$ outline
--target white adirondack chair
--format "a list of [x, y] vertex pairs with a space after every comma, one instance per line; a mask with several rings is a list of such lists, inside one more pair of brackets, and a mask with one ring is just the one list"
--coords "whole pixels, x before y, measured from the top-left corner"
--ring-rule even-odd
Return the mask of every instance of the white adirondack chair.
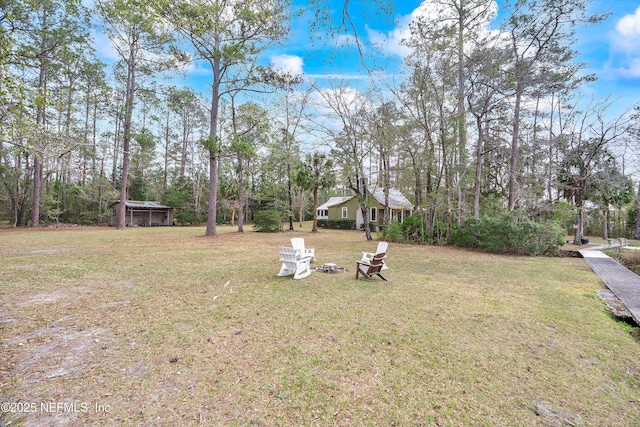
[[[388, 246], [388, 242], [379, 242], [377, 247], [376, 252], [362, 252], [362, 256], [361, 263], [371, 263], [373, 258], [377, 254], [386, 253]], [[385, 256], [382, 262], [382, 270], [386, 270], [388, 268], [384, 260]]]
[[305, 248], [304, 238], [292, 238], [291, 240], [292, 246], [296, 251], [299, 258], [311, 257], [311, 262], [316, 262], [315, 255], [315, 248]]
[[282, 265], [278, 276], [287, 276], [293, 274], [293, 279], [300, 279], [306, 277], [311, 274], [310, 263], [312, 258], [310, 257], [297, 258], [296, 251], [294, 248], [279, 246], [278, 248]]

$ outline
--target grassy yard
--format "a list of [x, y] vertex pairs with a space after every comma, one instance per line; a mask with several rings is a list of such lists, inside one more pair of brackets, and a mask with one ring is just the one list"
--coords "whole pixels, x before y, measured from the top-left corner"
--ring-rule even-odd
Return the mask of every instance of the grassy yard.
[[[596, 293], [603, 285], [582, 259], [498, 256], [453, 248], [391, 244], [388, 251], [387, 283], [377, 279], [356, 281], [354, 268], [361, 251], [374, 251], [377, 242], [366, 242], [360, 232], [321, 230], [317, 235], [296, 226], [296, 233], [235, 233], [231, 227], [219, 227], [220, 236], [204, 238], [204, 228], [138, 228], [121, 231], [103, 228], [0, 231], [0, 402], [4, 402], [0, 425], [63, 425], [230, 426], [239, 425], [290, 426], [565, 426], [640, 426], [640, 341], [636, 330], [611, 318]], [[316, 272], [301, 281], [279, 276], [278, 245], [287, 245], [291, 237], [304, 237], [308, 247], [316, 247], [317, 266], [330, 261], [349, 270], [339, 274]]]

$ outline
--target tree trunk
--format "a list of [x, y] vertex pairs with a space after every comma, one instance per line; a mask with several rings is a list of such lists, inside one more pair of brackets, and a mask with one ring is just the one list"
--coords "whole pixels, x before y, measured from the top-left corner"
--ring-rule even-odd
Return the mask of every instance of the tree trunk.
[[[34, 152], [33, 183], [32, 210], [31, 215], [31, 227], [39, 227], [40, 208], [42, 181], [42, 164], [44, 153], [44, 147], [45, 141], [41, 141], [43, 149], [41, 153]], [[37, 105], [37, 113], [36, 122], [37, 128], [43, 133], [39, 137], [44, 137], [45, 127], [45, 111], [46, 89], [45, 85], [46, 81], [45, 65], [42, 61], [40, 65], [38, 90], [39, 94], [43, 101]]]
[[98, 218], [97, 218], [100, 223], [102, 222], [103, 200], [103, 183], [104, 163], [104, 159], [102, 159], [101, 162], [101, 169], [99, 177], [98, 194]]
[[576, 226], [574, 238], [574, 244], [579, 246], [582, 242], [583, 237], [583, 203], [580, 196], [576, 196], [576, 205], [577, 211], [576, 222]]
[[115, 123], [114, 136], [113, 153], [112, 172], [111, 181], [114, 187], [116, 186], [117, 178], [117, 168], [119, 160], [119, 140], [121, 121], [121, 112], [118, 105], [115, 112]]
[[609, 228], [610, 220], [610, 216], [609, 203], [607, 202], [603, 213], [604, 218], [603, 235], [603, 239], [607, 240], [609, 237], [610, 232]]
[[[304, 189], [300, 188], [300, 196], [299, 217], [299, 228], [303, 226], [304, 206], [303, 208]], [[314, 214], [313, 218], [315, 224], [316, 219], [315, 208], [314, 206]]]
[[185, 177], [187, 156], [189, 131], [188, 128], [189, 116], [187, 112], [182, 115], [183, 119], [182, 138], [182, 146], [180, 162], [180, 177]]
[[32, 227], [39, 227], [40, 207], [41, 194], [42, 182], [42, 161], [39, 154], [37, 152], [33, 157], [34, 161], [33, 168], [33, 194], [32, 201], [31, 224]]
[[242, 154], [238, 154], [238, 216], [238, 232], [243, 232], [244, 214], [244, 186], [243, 173], [244, 175], [243, 166], [243, 158]]
[[640, 182], [638, 183], [637, 202], [637, 207], [636, 226], [634, 239], [640, 239]]
[[170, 135], [169, 110], [166, 114], [165, 133], [165, 148], [164, 153], [163, 184], [163, 191], [166, 192], [168, 185], [168, 170], [169, 166], [170, 146]]
[[[446, 205], [446, 212], [445, 216], [447, 229], [447, 244], [452, 245], [453, 243], [453, 223], [452, 194], [450, 174], [449, 170], [449, 166], [447, 163], [445, 154], [443, 154], [443, 162], [445, 177], [445, 183]], [[444, 148], [443, 146], [443, 153], [445, 153]]]
[[318, 187], [315, 187], [313, 191], [313, 196], [314, 200], [313, 205], [313, 213], [314, 211], [313, 217], [313, 221], [312, 232], [315, 232], [314, 233], [318, 232], [317, 221], [317, 213], [318, 193]]
[[[96, 144], [97, 140], [97, 114], [98, 104], [96, 100], [93, 105], [92, 124], [92, 142], [91, 146], [92, 160], [92, 174], [91, 176], [92, 182], [96, 180], [97, 170], [97, 148]], [[102, 178], [102, 172], [99, 177]]]
[[418, 164], [415, 157], [416, 157], [414, 153], [410, 153], [411, 158], [411, 162], [414, 173], [414, 189], [415, 207], [421, 207], [422, 203], [422, 181], [421, 176], [422, 176], [421, 172], [418, 167]]
[[[81, 181], [82, 186], [86, 186], [86, 181], [88, 166], [88, 161], [87, 157], [89, 153], [88, 146], [89, 148], [88, 134], [89, 136], [89, 119], [91, 110], [91, 106], [88, 94], [91, 88], [87, 88], [87, 96], [85, 100], [86, 104], [85, 109], [84, 125], [83, 136], [83, 142], [84, 146], [81, 152], [83, 167], [82, 165], [83, 171]], [[95, 175], [91, 174], [92, 179], [95, 179]], [[92, 156], [95, 156], [92, 150], [91, 152]], [[92, 173], [94, 170], [92, 168]]]
[[214, 236], [217, 234], [216, 229], [217, 193], [218, 167], [218, 160], [215, 148], [211, 148], [209, 152], [209, 173], [210, 185], [209, 192], [208, 211], [206, 231], [206, 236]]
[[440, 137], [442, 149], [442, 162], [444, 173], [446, 204], [446, 212], [445, 217], [447, 229], [447, 243], [451, 246], [453, 243], [453, 237], [452, 233], [453, 229], [453, 218], [452, 195], [451, 181], [449, 160], [447, 154], [445, 128], [442, 123], [444, 119], [444, 113], [441, 104], [440, 106], [440, 119], [441, 123], [440, 130]]
[[391, 186], [390, 179], [390, 174], [389, 170], [390, 166], [390, 162], [387, 153], [384, 149], [382, 158], [383, 174], [383, 181], [384, 204], [385, 204], [382, 225], [387, 226], [390, 221], [389, 196], [389, 190]]
[[555, 92], [552, 92], [551, 103], [551, 108], [549, 114], [549, 147], [547, 165], [546, 167], [547, 195], [549, 202], [553, 202], [553, 194], [552, 190], [553, 186], [553, 140], [554, 118], [554, 104]]
[[459, 11], [458, 16], [458, 38], [457, 42], [458, 56], [458, 103], [457, 107], [458, 151], [459, 155], [458, 164], [455, 169], [457, 171], [456, 175], [458, 186], [458, 213], [457, 220], [459, 225], [465, 213], [465, 197], [466, 199], [464, 176], [467, 165], [466, 132], [465, 84], [465, 65], [464, 42], [464, 24], [465, 12]]
[[516, 84], [513, 130], [511, 148], [509, 176], [509, 193], [508, 206], [509, 210], [514, 210], [516, 200], [517, 172], [518, 153], [519, 145], [520, 108], [523, 89], [523, 84], [519, 78]]
[[[210, 128], [209, 137], [211, 146], [209, 148], [209, 177], [210, 181], [207, 222], [206, 231], [206, 236], [213, 236], [217, 235], [216, 226], [217, 200], [218, 180], [217, 132], [218, 128], [219, 98], [220, 80], [222, 75], [220, 62], [220, 58], [217, 55], [213, 60], [212, 66], [214, 79], [212, 86], [212, 94], [210, 118]], [[216, 37], [215, 44], [215, 49], [218, 50], [220, 46], [220, 39]]]
[[289, 218], [288, 216], [289, 222], [289, 231], [294, 231], [293, 220], [293, 200], [291, 176], [291, 165], [289, 161], [287, 163], [287, 186], [288, 204]]
[[359, 190], [361, 198], [361, 209], [363, 220], [363, 226], [366, 238], [368, 241], [372, 240], [370, 225], [370, 221], [368, 205], [367, 200], [368, 196], [368, 192], [367, 185], [364, 178], [359, 178], [358, 185]]
[[475, 179], [474, 182], [474, 204], [473, 208], [474, 212], [474, 217], [477, 218], [480, 216], [480, 204], [481, 190], [482, 168], [482, 156], [484, 141], [484, 133], [482, 123], [482, 116], [476, 117], [478, 133], [478, 141], [476, 149]]
[[130, 154], [130, 145], [132, 121], [132, 115], [134, 106], [135, 84], [135, 62], [134, 51], [132, 48], [128, 62], [128, 68], [126, 94], [125, 109], [125, 118], [123, 132], [122, 174], [120, 193], [120, 203], [117, 218], [117, 230], [125, 229], [126, 225], [126, 212], [127, 190], [128, 173]]

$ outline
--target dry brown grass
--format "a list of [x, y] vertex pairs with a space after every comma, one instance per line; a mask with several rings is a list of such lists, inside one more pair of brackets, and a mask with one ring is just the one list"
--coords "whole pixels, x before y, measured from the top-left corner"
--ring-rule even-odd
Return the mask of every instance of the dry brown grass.
[[617, 260], [617, 261], [636, 274], [640, 274], [640, 250], [636, 249], [617, 248], [615, 249], [610, 249], [606, 251], [609, 256]]
[[[236, 233], [222, 226], [218, 238], [204, 238], [204, 228], [85, 229], [58, 231], [0, 231], [0, 320], [2, 351], [0, 402], [38, 404], [36, 413], [5, 413], [0, 424], [53, 425], [279, 425], [436, 425], [459, 426], [589, 425], [600, 426], [636, 425], [640, 424], [640, 341], [609, 316], [595, 293], [602, 284], [581, 259], [507, 257], [449, 248], [390, 244], [388, 282], [355, 280], [354, 264], [361, 251], [374, 250], [376, 242], [366, 242], [360, 232], [322, 230], [314, 235], [306, 227], [292, 234]], [[315, 247], [319, 266], [331, 261], [350, 270], [341, 274], [314, 273], [301, 281], [278, 276], [277, 245], [287, 245], [292, 236], [304, 237], [308, 247]], [[41, 402], [87, 404], [87, 411], [70, 412], [68, 407], [57, 413], [41, 411]]]

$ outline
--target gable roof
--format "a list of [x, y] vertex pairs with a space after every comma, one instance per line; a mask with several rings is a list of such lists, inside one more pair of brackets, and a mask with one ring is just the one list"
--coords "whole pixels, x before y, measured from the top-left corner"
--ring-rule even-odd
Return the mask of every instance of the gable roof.
[[[163, 204], [159, 202], [151, 201], [141, 201], [127, 200], [124, 205], [128, 208], [154, 209], [172, 209], [171, 207]], [[111, 206], [116, 206], [114, 205], [121, 203], [118, 201], [111, 204]]]
[[342, 196], [338, 197], [330, 197], [327, 202], [326, 202], [317, 208], [318, 210], [321, 209], [327, 209], [333, 206], [339, 205], [351, 199], [354, 196]]
[[[414, 209], [412, 203], [399, 191], [395, 189], [389, 189], [388, 206], [390, 209], [403, 210], [401, 209], [408, 210]], [[339, 205], [346, 202], [356, 196], [343, 196], [339, 197], [330, 197], [328, 201], [316, 209], [328, 209], [331, 207]], [[383, 206], [385, 201], [384, 191], [382, 187], [377, 187], [369, 193]]]
[[[413, 207], [412, 203], [398, 190], [390, 188], [388, 192], [388, 207], [392, 209], [412, 209]], [[381, 187], [376, 187], [372, 193], [373, 197], [382, 205], [385, 206], [385, 200], [384, 189]]]

